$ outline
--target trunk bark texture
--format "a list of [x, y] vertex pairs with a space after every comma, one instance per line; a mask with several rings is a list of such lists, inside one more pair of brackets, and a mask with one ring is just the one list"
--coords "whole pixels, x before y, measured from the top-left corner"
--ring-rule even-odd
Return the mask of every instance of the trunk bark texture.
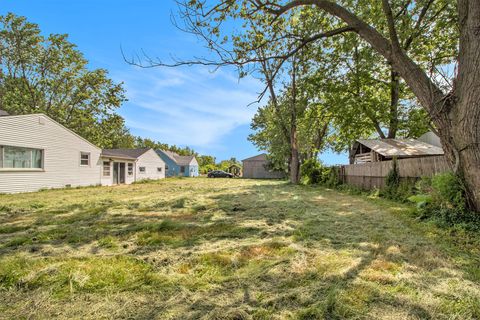
[[293, 57], [292, 66], [292, 98], [290, 107], [291, 109], [290, 118], [290, 147], [291, 151], [290, 166], [290, 182], [293, 184], [298, 184], [300, 180], [300, 163], [298, 147], [297, 124], [297, 98], [296, 75], [296, 57]]
[[453, 94], [437, 106], [440, 116], [436, 123], [446, 150], [454, 168], [465, 181], [467, 193], [472, 208], [480, 213], [480, 0], [458, 0], [459, 13], [460, 47], [458, 62], [458, 73]]
[[298, 184], [300, 179], [300, 162], [298, 149], [298, 145], [297, 134], [296, 125], [292, 125], [291, 138], [291, 149], [290, 170], [290, 182], [293, 184]]
[[391, 93], [390, 97], [389, 128], [387, 138], [392, 139], [396, 138], [396, 133], [397, 135], [399, 121], [398, 116], [399, 93], [400, 89], [400, 84], [399, 75], [396, 71], [392, 70], [390, 72], [390, 84], [391, 88], [390, 89]]

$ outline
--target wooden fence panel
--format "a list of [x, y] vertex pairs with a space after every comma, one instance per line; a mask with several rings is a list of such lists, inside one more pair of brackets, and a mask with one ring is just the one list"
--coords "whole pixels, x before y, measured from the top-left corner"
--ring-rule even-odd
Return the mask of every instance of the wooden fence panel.
[[[354, 185], [363, 189], [371, 189], [378, 188], [380, 189], [385, 187], [385, 179], [392, 167], [392, 161], [384, 161], [382, 162], [374, 162], [341, 166], [339, 172], [341, 181], [347, 184]], [[448, 164], [444, 156], [434, 156], [430, 157], [403, 159], [397, 160], [399, 172], [401, 179], [410, 180], [414, 180], [426, 176], [432, 176], [438, 173], [445, 172], [449, 170]]]

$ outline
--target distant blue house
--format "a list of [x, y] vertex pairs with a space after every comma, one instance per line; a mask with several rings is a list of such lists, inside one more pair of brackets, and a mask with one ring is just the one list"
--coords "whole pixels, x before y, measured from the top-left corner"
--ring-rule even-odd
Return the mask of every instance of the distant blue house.
[[167, 177], [183, 176], [188, 177], [197, 177], [199, 174], [199, 168], [198, 163], [195, 156], [181, 156], [173, 152], [169, 151], [159, 150], [155, 150], [160, 157], [166, 164], [165, 169], [165, 173]]

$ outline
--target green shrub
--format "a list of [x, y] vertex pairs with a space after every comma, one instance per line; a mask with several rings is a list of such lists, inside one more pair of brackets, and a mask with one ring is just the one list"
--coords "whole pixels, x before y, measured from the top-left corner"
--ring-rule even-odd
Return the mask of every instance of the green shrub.
[[338, 187], [341, 183], [339, 178], [338, 169], [337, 167], [329, 167], [323, 166], [321, 162], [316, 159], [309, 159], [303, 163], [300, 170], [301, 178], [302, 183], [307, 184], [322, 184], [328, 187]]
[[410, 201], [416, 203], [417, 207], [417, 214], [420, 219], [432, 219], [441, 224], [449, 225], [449, 226], [461, 223], [465, 223], [470, 224], [470, 227], [478, 228], [480, 225], [480, 219], [477, 214], [469, 211], [466, 206], [465, 188], [461, 179], [451, 172], [436, 175], [430, 179], [425, 177], [416, 183], [417, 195], [409, 197]]
[[339, 169], [338, 167], [328, 167], [324, 172], [324, 181], [323, 183], [328, 187], [335, 188], [342, 184], [340, 180]]
[[393, 200], [404, 202], [407, 202], [411, 196], [415, 194], [415, 183], [413, 180], [401, 179], [396, 158], [393, 158], [392, 164], [392, 168], [387, 175], [385, 179], [385, 188], [380, 192], [380, 196]]
[[434, 194], [437, 198], [442, 204], [449, 205], [463, 211], [466, 209], [466, 205], [465, 190], [463, 183], [457, 176], [452, 173], [445, 173], [434, 176], [431, 181]]
[[307, 160], [301, 165], [300, 172], [302, 182], [306, 184], [317, 184], [321, 182], [323, 174], [322, 169], [323, 171], [322, 164], [316, 159], [312, 158]]
[[397, 191], [399, 187], [400, 183], [400, 176], [398, 167], [397, 160], [396, 158], [393, 158], [391, 170], [388, 173], [385, 179], [385, 189], [383, 190], [382, 195], [383, 196], [389, 199], [397, 200], [398, 199], [397, 195]]

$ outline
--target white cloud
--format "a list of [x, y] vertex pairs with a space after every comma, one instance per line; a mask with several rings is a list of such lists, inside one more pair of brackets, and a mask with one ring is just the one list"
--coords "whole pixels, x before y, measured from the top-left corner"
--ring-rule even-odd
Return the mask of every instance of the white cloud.
[[205, 147], [218, 144], [223, 137], [239, 126], [249, 124], [258, 106], [254, 105], [247, 106], [257, 99], [257, 92], [261, 89], [261, 85], [257, 80], [250, 78], [243, 79], [239, 82], [234, 73], [219, 69], [216, 73], [210, 73], [206, 68], [196, 67], [179, 69], [146, 69], [132, 68], [128, 74], [116, 74], [115, 79], [125, 82], [129, 101], [122, 112], [129, 127], [143, 131], [151, 138], [171, 144]]

